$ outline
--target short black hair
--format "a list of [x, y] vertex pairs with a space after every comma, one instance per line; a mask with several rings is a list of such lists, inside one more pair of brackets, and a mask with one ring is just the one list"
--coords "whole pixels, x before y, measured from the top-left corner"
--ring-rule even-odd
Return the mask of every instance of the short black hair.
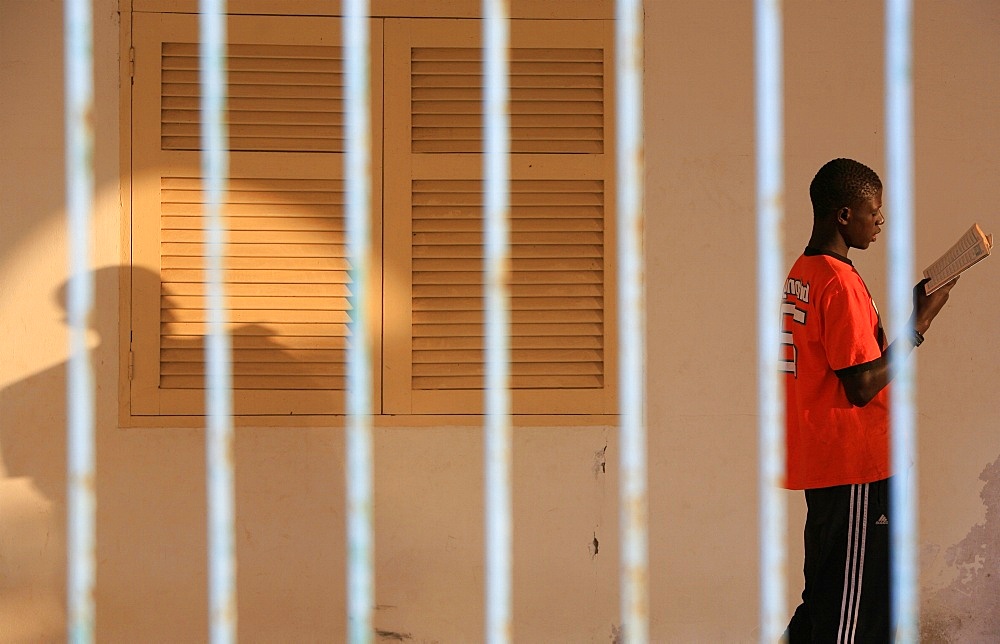
[[836, 211], [843, 207], [855, 207], [861, 200], [873, 197], [883, 187], [880, 178], [872, 169], [861, 163], [851, 159], [839, 158], [830, 161], [821, 167], [810, 184], [810, 196], [813, 207], [814, 217], [820, 217]]

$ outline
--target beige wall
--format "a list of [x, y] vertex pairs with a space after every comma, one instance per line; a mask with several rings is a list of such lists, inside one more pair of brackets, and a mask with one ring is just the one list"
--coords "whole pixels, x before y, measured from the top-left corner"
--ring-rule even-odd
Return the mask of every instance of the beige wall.
[[[754, 142], [751, 2], [650, 0], [646, 4], [647, 92], [651, 634], [656, 641], [753, 641], [757, 632]], [[0, 399], [0, 641], [64, 640], [65, 530], [65, 326], [56, 294], [65, 277], [66, 239], [63, 204], [61, 3], [56, 0], [0, 0]], [[99, 274], [93, 341], [98, 387], [98, 640], [103, 641], [201, 641], [206, 636], [204, 454], [201, 430], [117, 428], [118, 272], [124, 250], [119, 187], [118, 17], [115, 0], [96, 0], [98, 182], [94, 258]], [[997, 275], [993, 260], [964, 277], [919, 351], [921, 544], [925, 634], [954, 642], [999, 638], [1000, 457]], [[329, 428], [240, 428], [236, 442], [240, 636], [245, 641], [337, 641], [344, 631], [343, 433]], [[459, 642], [480, 639], [482, 610], [482, 442], [476, 428], [387, 428], [376, 430], [377, 629], [421, 642]], [[608, 642], [618, 630], [616, 443], [615, 428], [521, 428], [515, 431], [515, 638], [521, 642]], [[923, 0], [916, 9], [917, 265], [924, 266], [975, 219], [989, 231], [1000, 231], [994, 173], [1000, 154], [995, 70], [1000, 62], [1000, 11], [991, 0], [939, 3]], [[837, 155], [865, 160], [884, 176], [882, 10], [866, 0], [786, 3], [786, 264], [802, 248], [809, 232], [808, 181], [820, 164]], [[885, 243], [853, 257], [885, 308]], [[790, 605], [799, 590], [801, 496], [790, 493]], [[886, 185], [886, 213], [892, 226], [894, 186]]]

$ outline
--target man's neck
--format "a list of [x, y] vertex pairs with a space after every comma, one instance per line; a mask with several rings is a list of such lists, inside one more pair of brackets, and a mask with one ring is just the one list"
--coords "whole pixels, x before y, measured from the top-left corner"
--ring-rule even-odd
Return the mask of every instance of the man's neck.
[[826, 252], [842, 256], [846, 258], [848, 255], [849, 248], [840, 235], [836, 230], [830, 231], [819, 230], [814, 226], [808, 245], [809, 247], [819, 251]]

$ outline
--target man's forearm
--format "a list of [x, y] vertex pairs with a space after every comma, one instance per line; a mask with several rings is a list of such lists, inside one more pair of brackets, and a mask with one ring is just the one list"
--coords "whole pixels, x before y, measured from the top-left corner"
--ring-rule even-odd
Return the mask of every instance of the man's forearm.
[[894, 356], [901, 351], [908, 355], [918, 343], [916, 335], [910, 337], [904, 336], [893, 341], [880, 358], [872, 362], [869, 368], [841, 376], [841, 381], [844, 387], [846, 396], [851, 404], [858, 407], [862, 407], [868, 404], [893, 379], [894, 375], [892, 368]]

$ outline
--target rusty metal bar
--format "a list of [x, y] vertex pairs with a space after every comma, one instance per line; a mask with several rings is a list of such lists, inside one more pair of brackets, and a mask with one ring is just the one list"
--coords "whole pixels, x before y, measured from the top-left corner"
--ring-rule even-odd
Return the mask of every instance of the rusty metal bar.
[[643, 206], [645, 165], [644, 161], [642, 91], [643, 65], [643, 8], [641, 0], [616, 0], [615, 40], [617, 90], [616, 94], [618, 257], [618, 271], [620, 340], [619, 357], [620, 459], [621, 609], [625, 639], [629, 642], [643, 643], [649, 640], [647, 465], [646, 456], [646, 371], [645, 350], [644, 213]]
[[96, 537], [94, 381], [87, 339], [88, 323], [94, 300], [94, 279], [90, 263], [91, 223], [95, 186], [93, 163], [94, 149], [93, 115], [94, 103], [92, 12], [90, 0], [65, 0], [65, 68], [66, 187], [70, 277], [67, 290], [67, 312], [69, 328], [69, 349], [67, 393], [67, 465], [68, 469], [67, 512], [67, 577], [68, 639], [73, 643], [83, 644], [94, 641], [95, 541]]
[[347, 609], [347, 640], [353, 644], [371, 642], [373, 637], [374, 585], [373, 561], [374, 539], [372, 522], [373, 484], [372, 424], [373, 402], [370, 346], [368, 277], [370, 260], [371, 176], [369, 25], [369, 6], [367, 0], [345, 0], [344, 5], [343, 37], [345, 53], [345, 131], [347, 144], [345, 170], [348, 256], [350, 260], [351, 305], [350, 340], [347, 349], [348, 371], [346, 452], [348, 590]]
[[208, 321], [205, 351], [206, 369], [206, 447], [208, 498], [209, 594], [210, 640], [215, 644], [227, 644], [235, 641], [237, 624], [236, 561], [234, 527], [234, 496], [231, 340], [229, 336], [224, 284], [224, 264], [226, 237], [222, 215], [228, 180], [228, 135], [226, 119], [226, 0], [200, 0], [199, 12], [201, 74], [201, 163], [205, 199], [206, 289], [208, 308]]
[[511, 642], [512, 567], [511, 480], [510, 311], [510, 272], [509, 45], [509, 0], [483, 0], [484, 146], [484, 235], [486, 287], [485, 331], [486, 335], [485, 454], [486, 641], [496, 644]]
[[[887, 270], [889, 282], [891, 337], [904, 338], [913, 336], [911, 324], [914, 227], [913, 177], [912, 56], [912, 8], [910, 0], [886, 0], [886, 134], [887, 184], [893, 187], [892, 225], [889, 229]], [[918, 512], [916, 499], [918, 482], [915, 392], [916, 356], [909, 357], [903, 352], [894, 353], [891, 369], [895, 375], [890, 390], [890, 420], [892, 440], [892, 470], [894, 474], [891, 483], [892, 515], [890, 523], [892, 569], [891, 574], [892, 622], [897, 642], [917, 642], [919, 638], [919, 577], [917, 559]]]
[[783, 632], [786, 617], [786, 554], [785, 533], [787, 521], [786, 498], [782, 486], [785, 469], [785, 438], [783, 396], [779, 369], [781, 334], [778, 306], [782, 297], [782, 225], [784, 196], [782, 147], [783, 141], [782, 26], [780, 0], [758, 0], [755, 4], [755, 38], [757, 166], [757, 242], [759, 449], [759, 561], [761, 642], [778, 642]]

